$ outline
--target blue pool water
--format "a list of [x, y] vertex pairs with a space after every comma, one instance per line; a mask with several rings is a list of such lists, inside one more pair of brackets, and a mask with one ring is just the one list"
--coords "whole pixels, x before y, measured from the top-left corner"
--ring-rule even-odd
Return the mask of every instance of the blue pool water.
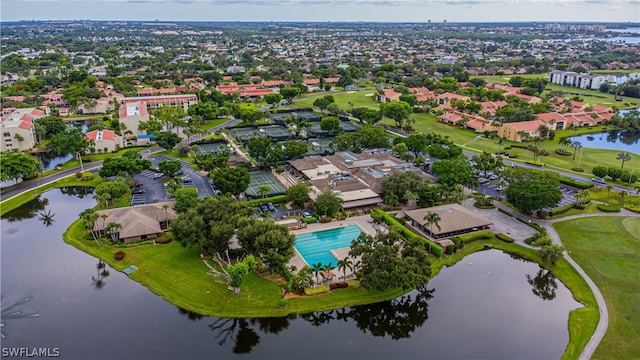
[[354, 224], [350, 225], [333, 229], [308, 233], [297, 235], [295, 241], [294, 245], [296, 249], [303, 258], [309, 265], [318, 263], [327, 264], [331, 262], [335, 267], [337, 264], [337, 258], [331, 254], [331, 250], [347, 247], [351, 245], [352, 240], [356, 239], [362, 231], [360, 227]]

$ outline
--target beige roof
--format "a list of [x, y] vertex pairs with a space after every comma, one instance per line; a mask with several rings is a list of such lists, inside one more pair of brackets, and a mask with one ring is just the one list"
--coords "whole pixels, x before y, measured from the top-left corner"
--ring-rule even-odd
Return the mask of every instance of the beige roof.
[[427, 213], [437, 213], [441, 219], [439, 223], [440, 229], [433, 225], [433, 232], [437, 235], [479, 227], [481, 227], [492, 224], [491, 222], [473, 213], [473, 212], [458, 204], [449, 204], [434, 207], [418, 209], [404, 212], [407, 216], [421, 225], [423, 225], [427, 222], [423, 219]]
[[[156, 234], [161, 232], [160, 223], [162, 221], [175, 219], [177, 215], [173, 208], [173, 202], [157, 203], [120, 208], [103, 210], [97, 211], [98, 215], [106, 214], [107, 218], [103, 220], [100, 216], [95, 222], [96, 231], [102, 231], [110, 223], [119, 223], [122, 227], [119, 234], [120, 238], [126, 238], [152, 234]], [[162, 206], [167, 203], [170, 207], [165, 211]]]

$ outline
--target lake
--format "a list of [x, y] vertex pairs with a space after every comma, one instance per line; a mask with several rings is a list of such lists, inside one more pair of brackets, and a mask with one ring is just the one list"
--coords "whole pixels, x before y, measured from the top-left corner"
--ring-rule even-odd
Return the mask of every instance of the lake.
[[611, 131], [607, 132], [592, 134], [586, 134], [569, 137], [573, 141], [579, 141], [583, 147], [601, 149], [626, 151], [637, 154], [640, 154], [640, 144], [639, 146], [640, 133], [634, 133], [626, 131]]
[[536, 264], [493, 250], [472, 254], [453, 267], [446, 268], [425, 287], [390, 301], [375, 304], [280, 318], [248, 319], [227, 319], [202, 316], [179, 309], [109, 266], [63, 242], [62, 234], [83, 209], [96, 205], [89, 188], [68, 188], [61, 190], [55, 189], [1, 218], [2, 273], [3, 347], [57, 347], [63, 359], [221, 359], [235, 358], [242, 354], [242, 359], [325, 358], [361, 359], [366, 358], [521, 358], [556, 359], [561, 356], [568, 341], [568, 312], [580, 306], [565, 286]]

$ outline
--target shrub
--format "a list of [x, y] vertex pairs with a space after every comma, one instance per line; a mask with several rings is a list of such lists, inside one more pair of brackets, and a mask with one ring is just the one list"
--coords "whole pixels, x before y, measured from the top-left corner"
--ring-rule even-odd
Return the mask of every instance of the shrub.
[[278, 304], [280, 308], [284, 308], [283, 309], [288, 307], [288, 300], [286, 299], [280, 299]]
[[514, 153], [509, 153], [508, 157], [511, 158], [517, 158], [518, 156], [518, 154]]
[[607, 167], [603, 166], [595, 166], [592, 171], [593, 175], [600, 178], [604, 178], [607, 176], [608, 172], [608, 171]]
[[342, 288], [344, 288], [348, 287], [348, 284], [345, 282], [341, 282], [339, 283], [333, 283], [328, 286], [330, 286], [330, 290], [334, 290]]
[[82, 181], [90, 181], [94, 179], [95, 175], [91, 173], [84, 173], [82, 177]]
[[543, 219], [549, 216], [549, 211], [542, 209], [540, 210], [538, 210], [537, 213], [538, 217], [543, 218]]
[[498, 212], [499, 211], [511, 217], [513, 216], [512, 213], [509, 212], [509, 211], [502, 208], [498, 208]]
[[640, 207], [630, 204], [625, 204], [625, 209], [638, 213], [640, 213]]
[[329, 285], [321, 285], [316, 287], [310, 288], [305, 288], [304, 292], [306, 296], [316, 295], [329, 292], [331, 290], [330, 289]]
[[349, 287], [356, 288], [360, 288], [361, 286], [359, 280], [347, 280], [346, 282]]
[[572, 152], [562, 149], [557, 149], [555, 150], [556, 154], [563, 156], [571, 156], [572, 154]]
[[597, 209], [603, 212], [618, 212], [620, 211], [620, 207], [616, 205], [606, 204], [598, 204]]
[[638, 178], [637, 175], [633, 174], [626, 170], [624, 170], [620, 176], [620, 180], [626, 183], [633, 183], [637, 182]]
[[78, 179], [81, 179], [83, 176], [83, 172], [79, 171], [75, 173], [75, 177]]
[[580, 167], [572, 167], [571, 170], [577, 172], [584, 172], [584, 169]]
[[482, 202], [476, 201], [474, 204], [475, 207], [482, 209], [490, 209], [495, 208], [495, 205], [491, 204], [482, 204]]
[[166, 234], [164, 234], [155, 239], [155, 242], [158, 244], [165, 244], [169, 243], [173, 241], [173, 238], [170, 236]]
[[114, 259], [118, 261], [123, 260], [125, 256], [125, 253], [121, 251], [119, 251], [114, 254]]
[[256, 205], [264, 204], [268, 202], [271, 202], [275, 204], [278, 203], [278, 204], [287, 202], [287, 196], [285, 195], [279, 195], [273, 197], [261, 199], [257, 199], [245, 201], [244, 204], [249, 207], [258, 206]]
[[496, 238], [498, 238], [498, 239], [508, 243], [513, 243], [514, 241], [514, 239], [507, 235], [502, 233], [497, 233], [499, 234], [495, 234]]
[[465, 244], [464, 241], [457, 236], [454, 236], [450, 238], [454, 243], [458, 249], [462, 249], [463, 248]]
[[393, 217], [385, 212], [381, 210], [376, 210], [379, 214], [375, 216], [381, 216], [384, 221], [391, 227], [397, 227], [406, 238], [419, 238], [424, 241], [429, 245], [430, 252], [437, 257], [441, 257], [443, 252], [442, 247], [438, 244], [430, 240], [423, 237], [417, 235], [410, 230]]
[[535, 223], [527, 221], [527, 220], [519, 218], [515, 218], [519, 221], [539, 231], [543, 233], [546, 233], [546, 229], [543, 227]]
[[562, 214], [568, 211], [574, 207], [575, 203], [572, 203], [567, 205], [553, 209], [550, 212], [549, 210], [549, 215], [551, 216], [555, 216], [561, 214]]
[[493, 238], [493, 233], [489, 230], [484, 230], [471, 233], [456, 236], [460, 239], [465, 243], [473, 242], [473, 241], [489, 239]]
[[565, 176], [560, 176], [560, 183], [563, 184], [575, 187], [581, 189], [587, 189], [591, 188], [595, 185], [594, 184], [590, 182], [585, 182], [576, 180], [572, 178]]
[[304, 218], [304, 220], [307, 224], [311, 224], [316, 223], [318, 222], [318, 218], [311, 216], [313, 217], [310, 217]]
[[276, 172], [280, 174], [280, 173], [284, 172], [284, 167], [281, 165], [279, 165], [278, 167], [277, 165]]
[[329, 217], [323, 217], [325, 218], [320, 218], [319, 221], [321, 223], [328, 223], [332, 221], [333, 220]]
[[537, 161], [526, 161], [526, 163], [532, 165], [540, 167], [544, 167], [544, 163]]

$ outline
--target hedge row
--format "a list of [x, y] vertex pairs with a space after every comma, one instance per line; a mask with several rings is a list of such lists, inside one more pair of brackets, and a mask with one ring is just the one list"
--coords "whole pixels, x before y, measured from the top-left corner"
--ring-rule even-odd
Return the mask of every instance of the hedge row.
[[330, 288], [329, 285], [321, 285], [316, 287], [310, 288], [305, 288], [304, 293], [309, 296], [312, 295], [316, 295], [330, 292]]
[[438, 244], [430, 240], [417, 235], [410, 230], [396, 219], [382, 210], [375, 210], [380, 214], [382, 218], [390, 227], [394, 226], [398, 227], [406, 238], [418, 238], [424, 241], [430, 245], [431, 253], [437, 257], [441, 257], [443, 253], [442, 247]]
[[511, 217], [513, 216], [512, 213], [507, 210], [506, 210], [502, 208], [498, 208], [498, 212], [499, 211]]
[[620, 211], [620, 207], [616, 205], [604, 204], [598, 204], [597, 206], [598, 210], [602, 211], [603, 212], [618, 212]]
[[555, 216], [566, 212], [572, 209], [575, 205], [575, 203], [572, 203], [567, 205], [556, 208], [553, 209], [549, 211], [549, 215], [551, 216]]
[[498, 238], [498, 239], [508, 243], [513, 243], [514, 241], [514, 239], [507, 235], [502, 233], [497, 233], [499, 234], [495, 234], [496, 238]]
[[566, 176], [560, 176], [560, 183], [571, 186], [581, 189], [588, 189], [593, 187], [594, 185], [593, 183], [589, 183], [576, 180]]
[[515, 218], [519, 221], [541, 232], [546, 231], [543, 227], [535, 223], [527, 221], [527, 220], [520, 218]]
[[460, 239], [465, 243], [473, 242], [473, 241], [490, 239], [494, 236], [492, 231], [488, 230], [484, 230], [471, 233], [456, 236]]
[[265, 204], [269, 202], [274, 203], [286, 203], [287, 201], [287, 196], [285, 195], [278, 195], [273, 197], [260, 199], [248, 200], [244, 202], [244, 204], [250, 207], [256, 206], [261, 204]]
[[318, 222], [318, 218], [313, 216], [312, 217], [308, 217], [304, 218], [304, 220], [307, 224], [311, 224], [316, 223]]

